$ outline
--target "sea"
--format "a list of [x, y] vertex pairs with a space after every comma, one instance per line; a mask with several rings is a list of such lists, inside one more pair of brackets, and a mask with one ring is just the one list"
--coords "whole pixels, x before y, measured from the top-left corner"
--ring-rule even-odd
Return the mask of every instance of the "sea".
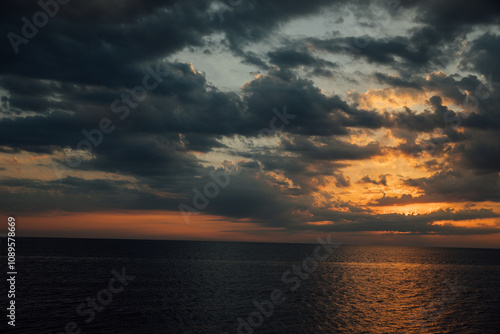
[[[136, 240], [37, 238], [16, 238], [15, 326], [9, 325], [7, 292], [10, 282], [2, 288], [2, 315], [1, 333], [80, 334], [228, 333], [475, 333], [500, 333], [500, 249], [478, 249], [372, 246], [317, 244]], [[6, 244], [1, 242], [1, 267], [8, 279]]]

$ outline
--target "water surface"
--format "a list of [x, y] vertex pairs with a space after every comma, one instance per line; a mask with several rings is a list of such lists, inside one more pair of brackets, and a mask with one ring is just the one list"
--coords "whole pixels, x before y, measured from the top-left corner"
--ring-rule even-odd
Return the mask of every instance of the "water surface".
[[[49, 239], [19, 238], [18, 242], [17, 325], [13, 333], [62, 333], [67, 323], [75, 322], [82, 333], [239, 333], [269, 333], [500, 333], [500, 250], [443, 248], [340, 246], [308, 275], [305, 270], [299, 275], [289, 272], [284, 282], [283, 274], [313, 255], [317, 245], [254, 243], [69, 239]], [[100, 291], [107, 288], [114, 269], [120, 273], [123, 267], [127, 275], [136, 276], [121, 292], [112, 294], [112, 300], [87, 323], [89, 316], [78, 315], [76, 308], [88, 298], [95, 298]], [[284, 302], [270, 306], [271, 295], [274, 290], [281, 290]], [[264, 312], [257, 309], [262, 302]], [[7, 260], [2, 252], [2, 263]]]

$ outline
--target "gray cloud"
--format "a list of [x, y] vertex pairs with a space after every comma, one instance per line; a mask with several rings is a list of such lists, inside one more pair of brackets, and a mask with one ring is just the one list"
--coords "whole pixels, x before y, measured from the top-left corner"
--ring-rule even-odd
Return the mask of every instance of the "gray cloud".
[[[382, 196], [369, 205], [401, 205], [414, 203], [499, 201], [500, 97], [497, 86], [489, 87], [485, 80], [500, 81], [498, 62], [500, 38], [488, 30], [500, 20], [500, 5], [495, 1], [401, 1], [401, 11], [388, 11], [387, 2], [346, 1], [245, 1], [233, 9], [214, 1], [129, 1], [69, 3], [15, 54], [7, 37], [0, 42], [0, 153], [11, 158], [19, 154], [61, 154], [68, 145], [74, 149], [85, 137], [81, 130], [96, 128], [103, 117], [110, 118], [117, 129], [94, 148], [90, 157], [71, 171], [96, 173], [96, 180], [68, 175], [59, 181], [14, 177], [10, 165], [0, 166], [0, 199], [8, 210], [28, 212], [60, 211], [83, 212], [123, 209], [138, 210], [177, 210], [179, 202], [191, 201], [194, 189], [210, 181], [209, 173], [217, 170], [207, 161], [217, 155], [234, 157], [242, 171], [203, 212], [290, 231], [396, 231], [420, 234], [473, 234], [498, 233], [498, 228], [466, 228], [449, 225], [433, 225], [435, 221], [499, 217], [491, 209], [445, 210], [415, 216], [374, 214], [368, 206], [354, 203], [323, 188], [331, 184], [345, 192], [358, 183], [388, 187], [397, 179], [421, 192], [417, 195]], [[415, 167], [428, 171], [431, 176], [416, 178], [379, 173], [353, 178], [342, 169], [387, 154], [413, 155], [424, 135], [430, 135], [441, 128], [443, 137], [430, 156], [421, 153]], [[231, 56], [261, 73], [246, 82], [239, 91], [229, 91], [212, 83], [201, 68], [194, 68], [189, 59], [171, 60], [180, 53], [198, 52], [219, 58], [222, 64]], [[405, 107], [392, 111], [362, 108], [358, 99], [366, 79], [379, 85], [417, 93], [433, 93], [423, 102], [424, 111]], [[141, 83], [148, 67], [162, 64], [162, 82], [123, 120], [111, 108], [111, 103]], [[0, 34], [20, 33], [23, 16], [30, 17], [41, 8], [34, 1], [0, 3]], [[283, 27], [297, 19], [308, 19], [341, 8], [342, 24], [323, 34], [306, 30], [286, 35]], [[257, 139], [283, 105], [296, 117], [286, 125], [272, 137]], [[364, 33], [355, 33], [351, 23], [362, 27], [369, 33], [382, 25], [373, 8], [383, 12], [395, 21], [386, 33], [370, 37]], [[386, 148], [379, 135], [386, 130], [402, 142]], [[229, 140], [259, 143], [253, 147], [229, 146]], [[462, 120], [459, 128], [446, 123], [444, 119], [457, 116]], [[102, 178], [103, 173], [116, 173], [124, 179], [119, 181]], [[454, 74], [439, 72], [454, 65], [459, 64]], [[377, 138], [354, 143], [354, 136]], [[307, 222], [333, 221], [326, 225], [312, 225]], [[471, 97], [476, 98], [474, 106], [463, 104]], [[359, 48], [360, 38], [370, 42]], [[212, 36], [219, 36], [222, 42], [213, 42]], [[320, 205], [316, 202], [318, 196], [325, 199]], [[341, 78], [351, 78], [347, 85]], [[52, 158], [63, 165], [65, 160]]]

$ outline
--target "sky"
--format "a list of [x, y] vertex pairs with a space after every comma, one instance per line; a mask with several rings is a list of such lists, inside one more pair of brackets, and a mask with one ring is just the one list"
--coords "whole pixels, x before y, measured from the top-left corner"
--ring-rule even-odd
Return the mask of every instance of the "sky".
[[0, 105], [0, 209], [4, 217], [16, 216], [19, 236], [298, 242], [310, 242], [329, 233], [339, 243], [500, 248], [500, 3], [496, 1], [342, 1], [222, 0], [190, 1], [114, 0], [110, 1], [22, 0], [1, 2]]

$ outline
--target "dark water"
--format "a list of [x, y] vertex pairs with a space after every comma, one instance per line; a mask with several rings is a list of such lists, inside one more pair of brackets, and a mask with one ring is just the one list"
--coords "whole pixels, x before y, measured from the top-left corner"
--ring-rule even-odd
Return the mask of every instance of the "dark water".
[[[316, 245], [211, 242], [53, 239], [22, 238], [17, 241], [17, 260], [16, 329], [8, 328], [9, 333], [253, 333], [500, 333], [500, 250], [394, 247], [378, 247], [342, 246], [331, 250], [330, 258], [316, 265], [309, 259], [299, 273], [287, 272], [295, 265], [301, 265], [306, 258], [314, 256]], [[113, 280], [111, 288], [119, 292], [112, 293], [108, 290], [113, 270], [136, 278], [126, 277], [123, 284]], [[98, 297], [106, 306], [98, 304], [92, 320], [86, 299]], [[282, 296], [273, 295], [275, 303], [270, 302], [273, 290], [281, 290]], [[7, 259], [2, 248], [2, 269]], [[3, 310], [2, 333], [7, 321]], [[319, 249], [321, 255], [328, 254], [326, 249]], [[2, 310], [7, 306], [3, 296]]]

